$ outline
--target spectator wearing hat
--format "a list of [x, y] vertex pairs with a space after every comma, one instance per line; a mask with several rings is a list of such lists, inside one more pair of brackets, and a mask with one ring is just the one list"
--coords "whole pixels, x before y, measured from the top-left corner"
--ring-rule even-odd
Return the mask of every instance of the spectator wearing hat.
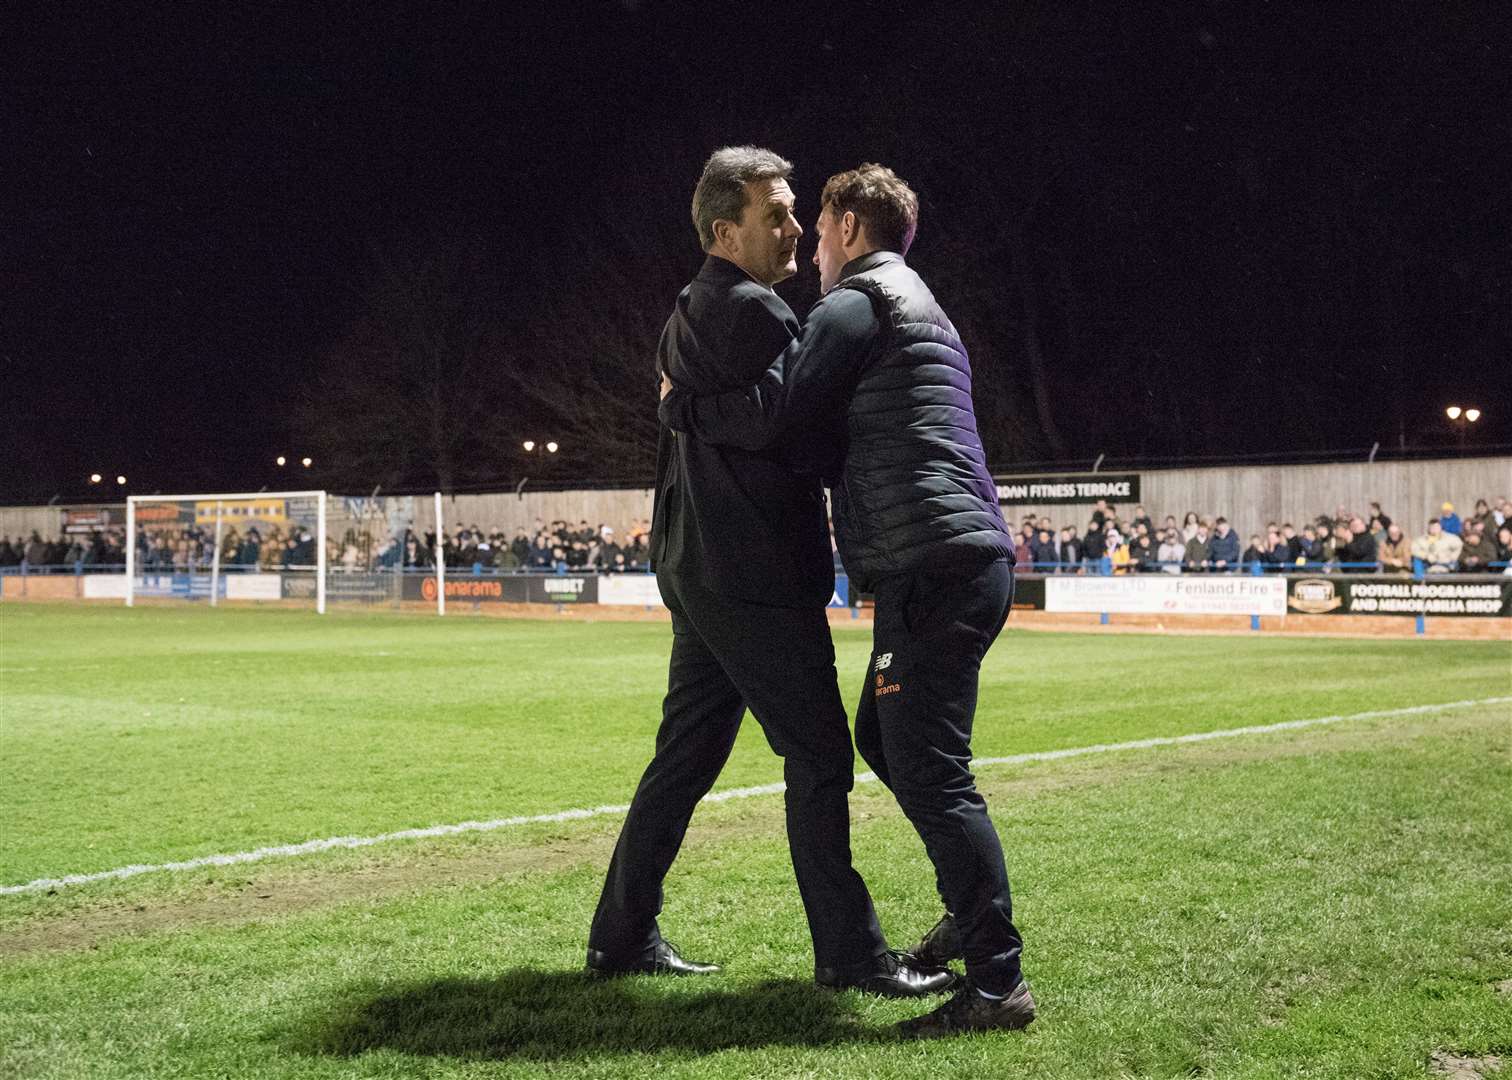
[[1443, 532], [1457, 536], [1461, 536], [1463, 531], [1462, 521], [1454, 511], [1454, 506], [1452, 502], [1446, 501], [1441, 505], [1441, 513], [1439, 519], [1440, 526]]
[[1103, 522], [1094, 515], [1087, 526], [1082, 545], [1082, 558], [1089, 574], [1101, 573], [1101, 561], [1107, 554], [1106, 538], [1103, 528]]

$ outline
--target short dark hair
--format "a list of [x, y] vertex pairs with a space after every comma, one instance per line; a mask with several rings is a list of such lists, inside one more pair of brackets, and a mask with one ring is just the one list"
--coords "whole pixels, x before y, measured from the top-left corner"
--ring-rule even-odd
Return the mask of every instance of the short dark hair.
[[788, 178], [794, 169], [791, 163], [773, 152], [759, 147], [744, 145], [720, 148], [708, 158], [695, 189], [692, 202], [692, 218], [703, 250], [708, 251], [714, 244], [713, 224], [718, 220], [739, 221], [747, 204], [746, 184], [751, 181]]
[[864, 226], [870, 242], [883, 249], [906, 254], [915, 236], [918, 218], [918, 198], [911, 188], [888, 167], [866, 162], [858, 168], [832, 176], [826, 183], [821, 196], [820, 214], [832, 208], [836, 218], [851, 211]]

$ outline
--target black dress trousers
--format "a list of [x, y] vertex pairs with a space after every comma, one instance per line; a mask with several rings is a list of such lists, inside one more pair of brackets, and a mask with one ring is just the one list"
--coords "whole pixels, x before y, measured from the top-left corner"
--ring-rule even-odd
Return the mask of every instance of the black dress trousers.
[[836, 679], [833, 648], [825, 608], [762, 606], [719, 596], [677, 574], [658, 573], [658, 585], [672, 615], [674, 635], [667, 692], [653, 759], [642, 776], [616, 847], [590, 933], [590, 947], [627, 961], [660, 941], [657, 919], [662, 907], [662, 886], [697, 803], [712, 787], [730, 753], [747, 706], [784, 765], [787, 834], [792, 862], [811, 932], [817, 967], [841, 967], [866, 961], [887, 949], [867, 889], [851, 860], [848, 796], [853, 784], [854, 750]]

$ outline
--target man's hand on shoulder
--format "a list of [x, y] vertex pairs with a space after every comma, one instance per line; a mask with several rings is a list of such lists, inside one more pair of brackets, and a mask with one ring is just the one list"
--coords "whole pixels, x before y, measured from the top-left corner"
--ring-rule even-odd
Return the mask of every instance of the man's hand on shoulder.
[[665, 400], [669, 394], [673, 389], [673, 384], [665, 370], [660, 372], [660, 389], [659, 393], [660, 399]]

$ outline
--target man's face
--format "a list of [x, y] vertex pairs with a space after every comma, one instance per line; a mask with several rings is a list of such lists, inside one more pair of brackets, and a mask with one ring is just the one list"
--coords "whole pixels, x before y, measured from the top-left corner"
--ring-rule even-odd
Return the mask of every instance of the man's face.
[[842, 243], [842, 225], [830, 207], [822, 210], [814, 226], [818, 241], [813, 261], [820, 271], [821, 292], [826, 293], [839, 281], [844, 265], [849, 261]]
[[741, 219], [727, 235], [726, 242], [734, 262], [754, 279], [768, 285], [773, 285], [796, 274], [797, 239], [804, 233], [793, 213], [795, 199], [786, 179], [748, 181], [745, 186], [747, 199]]
[[1431, 521], [1428, 526], [1428, 534], [1431, 536], [1438, 536], [1441, 530], [1441, 524], [1437, 521]]

